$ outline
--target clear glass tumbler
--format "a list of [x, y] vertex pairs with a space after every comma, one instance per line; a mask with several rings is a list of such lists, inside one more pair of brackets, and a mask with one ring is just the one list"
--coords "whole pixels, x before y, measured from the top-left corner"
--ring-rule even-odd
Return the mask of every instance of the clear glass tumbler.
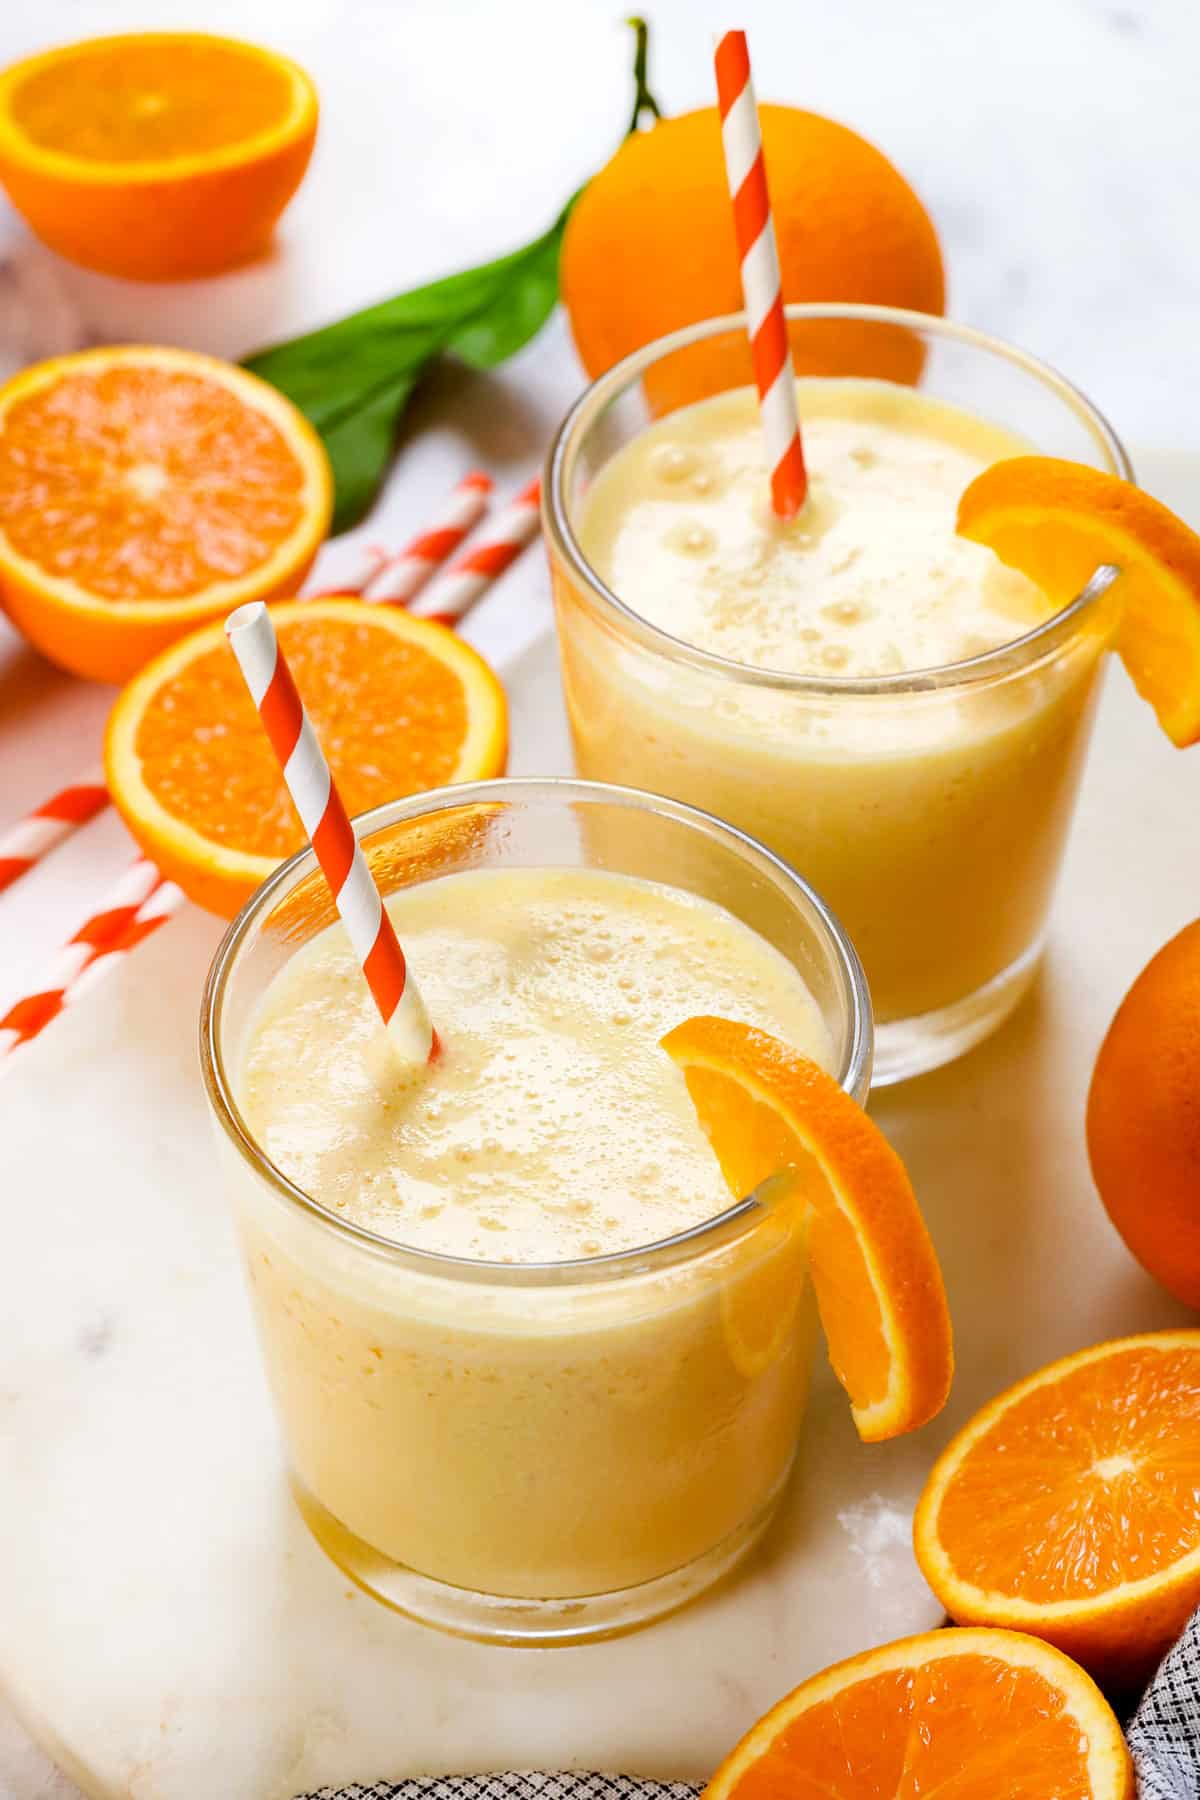
[[[279, 1172], [247, 1127], [238, 1103], [239, 1062], [262, 995], [277, 971], [334, 918], [328, 896], [307, 850], [281, 867], [234, 921], [213, 962], [202, 1011], [202, 1064], [227, 1184], [235, 1207], [261, 1342], [301, 1511], [325, 1551], [366, 1589], [409, 1615], [449, 1630], [493, 1641], [534, 1644], [575, 1641], [632, 1628], [680, 1605], [721, 1576], [755, 1542], [774, 1510], [796, 1453], [808, 1375], [810, 1336], [803, 1244], [789, 1221], [752, 1197], [673, 1239], [589, 1259], [526, 1266], [466, 1260], [401, 1246], [328, 1211]], [[680, 804], [598, 784], [518, 780], [457, 787], [379, 808], [355, 823], [384, 892], [464, 869], [593, 866], [667, 883], [717, 902], [763, 936], [802, 973], [828, 1027], [831, 1072], [860, 1101], [869, 1089], [872, 1019], [862, 971], [852, 947], [820, 898], [774, 855], [729, 826]]]
[[[1116, 623], [1106, 570], [1056, 616], [1008, 645], [953, 665], [863, 679], [800, 676], [741, 665], [683, 642], [644, 620], [599, 578], [580, 546], [576, 528], [592, 479], [619, 449], [674, 406], [749, 382], [743, 319], [714, 319], [660, 340], [616, 366], [586, 391], [559, 430], [547, 467], [544, 508], [565, 691], [578, 770], [584, 777], [629, 784], [702, 806], [767, 844], [812, 882], [841, 918], [864, 963], [876, 1014], [875, 1084], [905, 1079], [960, 1054], [997, 1026], [1014, 1007], [1035, 973], [1090, 730], [1098, 669]], [[1035, 449], [1132, 477], [1128, 458], [1101, 414], [1054, 370], [1000, 341], [941, 319], [862, 305], [788, 307], [794, 366], [797, 374], [890, 377], [1002, 426]]]

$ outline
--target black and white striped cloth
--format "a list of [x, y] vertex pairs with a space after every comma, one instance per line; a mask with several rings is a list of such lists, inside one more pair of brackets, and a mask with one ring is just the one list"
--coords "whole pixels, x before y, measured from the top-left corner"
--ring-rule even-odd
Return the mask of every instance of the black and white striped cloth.
[[[1129, 1725], [1128, 1736], [1136, 1767], [1138, 1800], [1200, 1800], [1200, 1616], [1198, 1612], [1152, 1682]], [[618, 1774], [513, 1772], [417, 1778], [327, 1788], [297, 1800], [695, 1800], [702, 1790], [698, 1784], [645, 1780]]]

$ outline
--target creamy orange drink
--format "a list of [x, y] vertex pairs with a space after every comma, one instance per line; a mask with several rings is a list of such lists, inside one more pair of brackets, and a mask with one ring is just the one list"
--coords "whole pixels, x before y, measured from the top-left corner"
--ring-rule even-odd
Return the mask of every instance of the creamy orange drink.
[[[658, 1040], [692, 1013], [714, 1013], [764, 1028], [862, 1091], [864, 1018], [851, 1027], [842, 953], [818, 917], [800, 918], [788, 873], [714, 824], [664, 816], [631, 795], [619, 805], [563, 803], [544, 785], [575, 841], [574, 866], [467, 866], [401, 887], [387, 902], [443, 1047], [430, 1067], [397, 1066], [341, 926], [327, 927], [281, 957], [227, 1049], [231, 1102], [257, 1158], [304, 1204], [287, 1206], [234, 1157], [231, 1170], [257, 1318], [302, 1509], [327, 1550], [386, 1599], [452, 1628], [524, 1639], [580, 1635], [654, 1615], [716, 1577], [763, 1529], [793, 1461], [806, 1386], [810, 1338], [802, 1260], [791, 1243], [794, 1305], [761, 1343], [737, 1329], [739, 1289], [782, 1251], [777, 1237], [704, 1229], [734, 1202], [677, 1070]], [[622, 871], [629, 819], [657, 859], [664, 880]], [[486, 857], [497, 831], [483, 812], [467, 860]]]
[[766, 449], [753, 388], [723, 390], [636, 428], [628, 392], [606, 410], [599, 390], [617, 371], [597, 384], [594, 414], [567, 421], [554, 456], [550, 489], [551, 548], [566, 696], [579, 772], [684, 798], [738, 824], [786, 857], [831, 901], [863, 958], [880, 1027], [881, 1078], [895, 1078], [958, 1052], [1007, 1012], [1034, 971], [1085, 745], [1095, 670], [1112, 621], [1093, 617], [1066, 642], [1030, 650], [1058, 610], [1030, 580], [954, 532], [958, 498], [981, 469], [1031, 448], [1023, 433], [909, 385], [873, 379], [808, 377], [797, 382], [810, 492], [800, 516], [785, 524], [770, 512]]

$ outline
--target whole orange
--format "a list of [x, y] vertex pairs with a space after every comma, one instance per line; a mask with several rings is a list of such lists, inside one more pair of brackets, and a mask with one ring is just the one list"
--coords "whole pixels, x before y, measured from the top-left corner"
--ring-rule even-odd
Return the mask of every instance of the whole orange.
[[1190, 1306], [1200, 1308], [1200, 921], [1195, 921], [1160, 950], [1134, 982], [1113, 1020], [1096, 1061], [1087, 1108], [1087, 1139], [1094, 1179], [1109, 1216], [1135, 1256], [1172, 1294]]
[[[710, 108], [657, 122], [649, 130], [633, 133], [584, 190], [568, 221], [561, 256], [560, 286], [578, 353], [591, 378], [665, 332], [742, 308], [742, 294], [718, 115]], [[917, 195], [883, 154], [846, 126], [795, 107], [765, 104], [758, 108], [786, 301], [855, 301], [942, 314], [945, 302], [944, 268], [936, 231]], [[923, 360], [922, 345], [911, 333], [839, 323], [792, 333], [798, 368], [807, 373], [849, 373], [915, 381]], [[679, 358], [679, 379], [655, 384], [659, 404], [679, 403], [751, 376], [747, 353], [741, 370], [730, 370], [739, 348], [726, 339]]]

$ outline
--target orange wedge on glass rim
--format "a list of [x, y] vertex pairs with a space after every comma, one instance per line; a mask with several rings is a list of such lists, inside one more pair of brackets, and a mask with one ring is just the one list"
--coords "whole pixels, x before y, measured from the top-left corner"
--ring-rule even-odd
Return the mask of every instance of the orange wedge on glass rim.
[[769, 1711], [724, 1760], [705, 1791], [705, 1800], [915, 1800], [926, 1795], [941, 1800], [1131, 1800], [1134, 1790], [1132, 1764], [1117, 1719], [1093, 1681], [1066, 1656], [1033, 1638], [1012, 1632], [977, 1629], [926, 1633], [864, 1652], [811, 1677]]
[[[112, 799], [142, 850], [195, 902], [230, 917], [277, 865], [308, 841], [219, 622], [187, 637], [151, 662], [122, 692], [111, 713], [105, 741], [105, 772]], [[491, 668], [462, 638], [442, 625], [410, 616], [404, 609], [346, 598], [280, 603], [270, 608], [280, 642], [351, 816], [394, 799], [457, 782], [487, 779], [504, 773], [507, 753], [507, 711], [503, 688]]]
[[[785, 1169], [796, 1172], [791, 1199], [772, 1203], [801, 1236], [803, 1252], [794, 1264], [797, 1283], [808, 1268], [833, 1369], [848, 1394], [859, 1436], [871, 1443], [914, 1429], [936, 1415], [947, 1397], [953, 1373], [952, 1331], [940, 1268], [903, 1163], [864, 1111], [815, 1063], [764, 1032], [729, 1020], [701, 1015], [668, 1032], [662, 1043], [684, 1076], [697, 1115], [733, 1194], [742, 1199]], [[753, 1285], [738, 1303], [743, 1319], [727, 1317], [735, 1360], [749, 1333], [769, 1344], [772, 1320], [786, 1322], [778, 1259], [772, 1259], [761, 1295]]]
[[1164, 505], [1122, 479], [1087, 466], [1053, 458], [1027, 456], [997, 462], [975, 478], [960, 498], [957, 521], [958, 534], [989, 547], [1002, 561], [1029, 576], [1058, 608], [1074, 600], [1100, 565], [1113, 564], [1121, 571], [1111, 593], [1121, 613], [1115, 645], [1138, 691], [1153, 708], [1164, 731], [1181, 748], [1200, 740], [1200, 537]]
[[1013, 1386], [975, 1415], [943, 1451], [929, 1477], [914, 1520], [914, 1545], [923, 1574], [951, 1617], [960, 1623], [1003, 1626], [1036, 1634], [1076, 1658], [1099, 1678], [1122, 1687], [1145, 1679], [1200, 1602], [1200, 1330], [1162, 1331], [1105, 1343], [1059, 1360]]

